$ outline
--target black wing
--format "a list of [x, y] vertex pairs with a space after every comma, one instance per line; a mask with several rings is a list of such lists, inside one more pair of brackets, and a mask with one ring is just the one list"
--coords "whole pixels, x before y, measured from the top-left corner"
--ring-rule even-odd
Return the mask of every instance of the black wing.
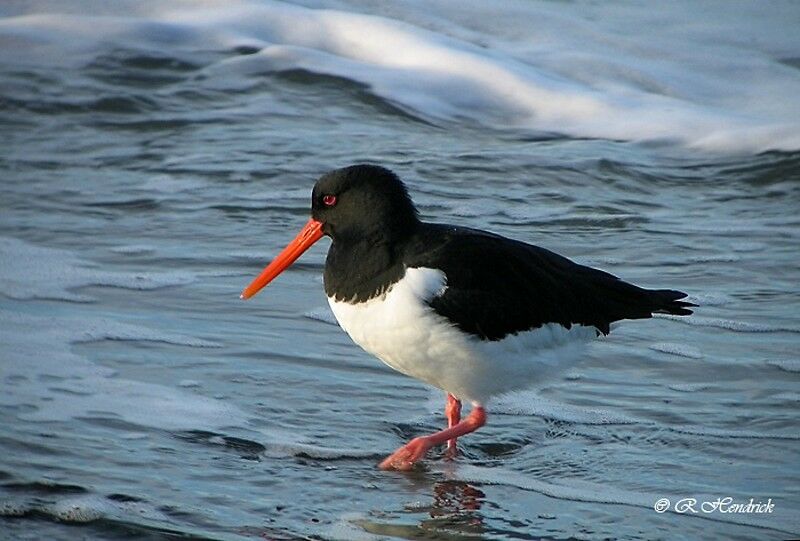
[[607, 272], [581, 265], [548, 250], [482, 231], [435, 224], [425, 224], [414, 240], [408, 245], [405, 260], [407, 267], [428, 267], [442, 270], [447, 275], [447, 287], [444, 293], [428, 301], [431, 307], [463, 330], [486, 340], [499, 340], [508, 335], [554, 322], [568, 328], [575, 324], [594, 326], [601, 333], [608, 334], [610, 323], [623, 319], [651, 318], [653, 313], [688, 315], [693, 312], [687, 308], [696, 305], [678, 300], [687, 296], [684, 292], [670, 290], [648, 290], [623, 281]]

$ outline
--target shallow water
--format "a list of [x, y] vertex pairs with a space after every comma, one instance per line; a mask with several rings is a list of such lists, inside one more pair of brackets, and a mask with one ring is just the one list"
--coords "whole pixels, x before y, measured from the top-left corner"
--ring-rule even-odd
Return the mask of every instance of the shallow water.
[[[0, 11], [0, 302], [0, 537], [11, 539], [133, 538], [265, 539], [783, 539], [800, 535], [799, 364], [800, 127], [798, 121], [800, 39], [790, 30], [800, 17], [795, 4], [707, 4], [704, 13], [690, 13], [677, 3], [655, 23], [641, 6], [508, 2], [497, 12], [433, 5], [330, 2], [324, 11], [276, 3], [187, 4], [167, 10], [154, 3], [116, 3], [102, 16], [88, 16], [87, 3], [12, 2]], [[443, 396], [392, 371], [353, 345], [333, 321], [321, 287], [324, 241], [251, 302], [240, 302], [237, 294], [305, 221], [312, 182], [328, 169], [366, 160], [388, 165], [406, 179], [425, 218], [484, 228], [552, 249], [645, 286], [682, 288], [700, 305], [693, 317], [627, 322], [594, 345], [584, 363], [541, 389], [505, 397], [490, 405], [488, 426], [462, 441], [462, 457], [451, 463], [435, 453], [412, 474], [379, 472], [374, 464], [407, 439], [442, 426]], [[773, 500], [772, 514], [655, 511], [656, 500]], [[713, 43], [712, 61], [697, 51]]]

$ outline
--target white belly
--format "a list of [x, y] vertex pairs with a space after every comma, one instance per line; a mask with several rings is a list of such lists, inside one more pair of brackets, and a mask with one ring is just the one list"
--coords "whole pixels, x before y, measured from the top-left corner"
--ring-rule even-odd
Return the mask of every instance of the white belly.
[[461, 399], [484, 404], [491, 396], [531, 386], [571, 365], [580, 358], [585, 341], [596, 335], [593, 327], [574, 326], [569, 331], [558, 324], [549, 324], [534, 330], [507, 336], [501, 341], [484, 341], [463, 332], [430, 308], [427, 301], [446, 290], [446, 278], [443, 272], [428, 268], [411, 268], [386, 294], [365, 302], [353, 304], [329, 298], [329, 304], [339, 324], [356, 343], [394, 369], [451, 393]]

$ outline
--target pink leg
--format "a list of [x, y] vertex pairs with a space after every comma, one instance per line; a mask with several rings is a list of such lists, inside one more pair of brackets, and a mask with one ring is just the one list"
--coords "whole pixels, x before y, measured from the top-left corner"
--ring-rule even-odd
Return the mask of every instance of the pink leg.
[[[460, 422], [461, 408], [461, 402], [453, 394], [447, 393], [447, 403], [445, 409], [445, 415], [448, 421], [448, 428], [452, 428]], [[457, 438], [453, 438], [447, 441], [447, 456], [450, 458], [455, 458], [457, 451]]]
[[431, 447], [443, 444], [451, 440], [472, 432], [484, 425], [486, 421], [486, 412], [482, 406], [476, 405], [465, 419], [454, 426], [427, 436], [423, 436], [412, 439], [409, 443], [399, 449], [380, 463], [379, 468], [386, 470], [408, 470], [412, 468], [414, 463], [422, 459], [426, 453]]

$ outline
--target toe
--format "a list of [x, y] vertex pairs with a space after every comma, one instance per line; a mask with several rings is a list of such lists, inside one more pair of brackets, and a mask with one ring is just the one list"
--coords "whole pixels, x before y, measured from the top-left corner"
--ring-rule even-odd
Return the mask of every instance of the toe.
[[407, 471], [413, 468], [414, 464], [423, 458], [425, 454], [430, 447], [428, 440], [423, 437], [419, 437], [412, 440], [407, 444], [396, 451], [379, 464], [379, 468], [385, 470], [394, 470]]

